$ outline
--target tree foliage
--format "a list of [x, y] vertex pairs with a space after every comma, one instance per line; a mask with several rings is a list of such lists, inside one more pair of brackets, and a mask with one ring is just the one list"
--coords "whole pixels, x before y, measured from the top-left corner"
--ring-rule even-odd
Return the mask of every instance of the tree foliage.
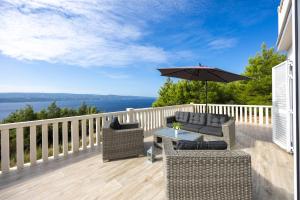
[[[57, 106], [56, 102], [54, 102], [49, 105], [47, 109], [43, 109], [39, 112], [35, 112], [32, 106], [28, 105], [27, 106], [12, 113], [9, 116], [2, 120], [2, 123], [10, 123], [28, 121], [47, 119], [54, 118], [67, 117], [79, 115], [93, 114], [98, 113], [97, 109], [93, 106], [89, 106], [84, 103], [77, 109], [61, 108]], [[10, 143], [9, 144], [10, 153], [11, 161], [10, 159], [11, 166], [14, 166], [16, 162], [16, 129], [11, 129], [9, 136]], [[24, 131], [24, 156], [25, 162], [29, 162], [30, 138], [30, 132], [29, 127], [25, 127], [23, 131]], [[37, 159], [41, 158], [42, 152], [41, 154], [42, 136], [41, 127], [37, 126], [36, 132], [37, 154]], [[53, 127], [49, 124], [48, 131], [48, 143], [50, 147], [53, 143]], [[62, 143], [62, 134], [59, 135], [59, 140], [60, 146]], [[62, 124], [60, 123], [58, 127], [60, 133], [62, 132]], [[69, 129], [68, 134], [68, 138], [70, 142], [71, 139], [71, 133]], [[1, 147], [0, 149], [0, 155], [1, 153]]]
[[91, 106], [85, 105], [87, 104], [83, 102], [78, 109], [65, 108], [61, 108], [57, 106], [56, 102], [52, 102], [47, 108], [48, 109], [43, 109], [36, 113], [31, 105], [27, 105], [27, 106], [23, 108], [11, 113], [9, 116], [2, 120], [2, 123], [10, 123], [28, 121], [47, 119], [65, 117], [67, 117], [79, 115], [94, 114], [98, 112], [95, 106]]
[[[274, 48], [269, 48], [269, 50], [265, 44], [262, 44], [261, 51], [254, 56], [249, 58], [248, 63], [243, 74], [251, 79], [248, 81], [240, 81], [226, 84], [213, 82], [208, 82], [208, 103], [233, 104], [245, 104], [268, 105], [272, 104], [272, 67], [286, 60], [286, 56], [275, 52]], [[205, 86], [204, 82], [196, 81], [179, 80], [178, 82], [174, 82], [168, 77], [166, 81], [159, 91], [159, 98], [153, 103], [153, 107], [183, 104], [194, 102], [192, 103], [205, 103]]]

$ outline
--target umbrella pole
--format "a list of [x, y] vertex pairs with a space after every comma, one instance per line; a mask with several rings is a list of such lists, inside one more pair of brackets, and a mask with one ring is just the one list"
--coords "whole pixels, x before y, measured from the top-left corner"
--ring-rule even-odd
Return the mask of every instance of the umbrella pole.
[[207, 87], [207, 80], [205, 81], [206, 95], [206, 110], [205, 108], [206, 112], [207, 114], [208, 112], [208, 97], [207, 92], [208, 94]]

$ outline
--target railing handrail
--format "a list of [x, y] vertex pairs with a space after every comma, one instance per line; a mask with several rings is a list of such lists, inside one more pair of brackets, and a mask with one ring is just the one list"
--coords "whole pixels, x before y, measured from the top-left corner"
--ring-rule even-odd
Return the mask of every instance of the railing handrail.
[[[272, 105], [254, 105], [238, 104], [208, 104], [208, 106], [230, 106], [235, 107], [233, 106], [248, 107], [258, 107], [256, 108], [260, 107], [263, 107], [272, 108]], [[197, 104], [193, 103], [193, 105], [207, 105], [205, 104]]]

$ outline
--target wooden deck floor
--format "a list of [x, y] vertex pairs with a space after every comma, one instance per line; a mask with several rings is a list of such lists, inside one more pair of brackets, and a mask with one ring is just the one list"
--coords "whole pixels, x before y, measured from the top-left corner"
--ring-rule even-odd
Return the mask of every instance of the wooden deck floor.
[[[0, 176], [0, 199], [31, 199], [100, 199], [104, 200], [109, 199], [135, 199], [139, 200], [144, 199], [165, 199], [163, 172], [161, 159], [153, 164], [147, 162], [146, 157], [134, 158], [103, 163], [99, 152], [85, 152], [65, 160], [53, 161], [46, 164], [23, 170], [21, 172], [9, 175]], [[269, 200], [267, 199], [278, 200], [293, 199], [293, 157], [281, 149], [271, 142], [271, 129], [254, 126], [238, 125], [236, 135], [237, 143], [236, 148], [250, 153], [252, 157], [254, 199]], [[145, 138], [146, 148], [151, 144], [152, 137]]]

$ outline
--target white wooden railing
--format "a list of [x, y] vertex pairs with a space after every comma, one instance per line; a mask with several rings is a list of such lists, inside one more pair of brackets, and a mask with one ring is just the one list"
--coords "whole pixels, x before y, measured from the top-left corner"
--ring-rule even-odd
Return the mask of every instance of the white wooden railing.
[[[216, 104], [208, 104], [208, 113], [221, 114], [225, 114], [235, 118], [237, 124], [238, 123], [252, 124], [261, 125], [266, 125], [268, 126], [272, 124], [272, 120], [271, 116], [272, 106], [250, 105], [238, 105]], [[204, 104], [193, 104], [194, 106], [194, 112], [205, 112], [206, 105]]]
[[[52, 119], [24, 122], [5, 124], [0, 124], [1, 142], [1, 172], [2, 174], [29, 166], [33, 166], [39, 163], [46, 162], [66, 157], [71, 154], [75, 154], [80, 151], [99, 149], [98, 147], [101, 142], [101, 133], [102, 127], [107, 125], [111, 121], [113, 117], [118, 117], [120, 122], [139, 122], [141, 127], [147, 132], [160, 128], [165, 124], [165, 117], [174, 115], [176, 111], [205, 112], [205, 104], [188, 104], [184, 105], [172, 106], [154, 108], [134, 109], [128, 109], [125, 111], [105, 113]], [[271, 125], [271, 106], [241, 105], [230, 105], [208, 104], [208, 113], [225, 114], [235, 117], [237, 123], [243, 123], [265, 125]], [[24, 134], [29, 134], [30, 142], [29, 147], [30, 151], [29, 153], [30, 157], [27, 163], [24, 162]], [[16, 145], [16, 166], [11, 166], [10, 153], [10, 145]], [[41, 146], [42, 154], [41, 159], [37, 159], [37, 134], [41, 134], [42, 141]], [[16, 133], [16, 144], [12, 144], [10, 137], [11, 133]], [[52, 138], [52, 145], [47, 139]], [[51, 148], [53, 152], [49, 156]], [[69, 132], [71, 137], [69, 140]]]
[[[193, 111], [193, 105], [189, 104], [185, 105], [140, 109], [127, 109], [127, 111], [104, 113], [80, 116], [79, 116], [33, 121], [5, 124], [0, 124], [1, 140], [1, 173], [6, 173], [13, 170], [35, 165], [38, 163], [45, 162], [63, 157], [88, 149], [97, 149], [101, 141], [101, 131], [102, 127], [109, 123], [113, 117], [118, 117], [120, 122], [139, 122], [142, 128], [146, 131], [150, 131], [159, 128], [163, 126], [165, 117], [173, 115], [177, 111]], [[16, 132], [16, 159], [16, 166], [10, 166], [10, 141], [9, 137], [12, 132]], [[24, 163], [24, 137], [25, 129], [30, 130], [26, 132], [30, 135], [30, 163]], [[41, 130], [42, 138], [42, 158], [37, 161], [37, 129]], [[53, 153], [49, 156], [49, 145], [48, 136], [49, 132], [52, 136], [53, 141], [52, 144]], [[71, 144], [69, 141], [69, 131], [71, 134]]]

